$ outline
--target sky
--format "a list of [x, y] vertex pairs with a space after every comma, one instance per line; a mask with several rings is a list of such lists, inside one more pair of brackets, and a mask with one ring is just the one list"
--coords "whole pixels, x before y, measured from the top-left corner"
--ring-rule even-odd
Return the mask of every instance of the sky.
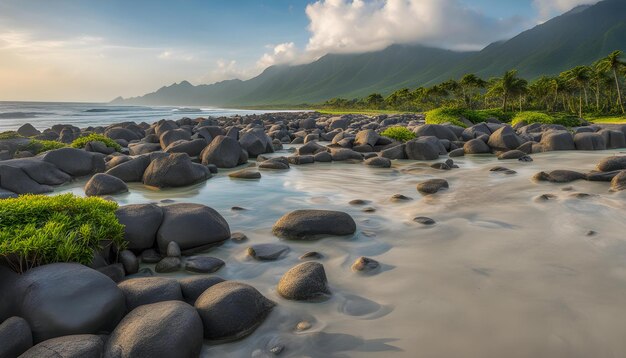
[[354, 53], [380, 50], [392, 44], [421, 44], [461, 51], [478, 50], [492, 42], [506, 39], [579, 5], [593, 3], [597, 0], [274, 0], [0, 0], [0, 101], [64, 101], [107, 102], [118, 96], [127, 97], [141, 95], [173, 83], [187, 80], [193, 84], [206, 84], [235, 78], [248, 79], [257, 75], [270, 65], [296, 65], [310, 62], [328, 53]]

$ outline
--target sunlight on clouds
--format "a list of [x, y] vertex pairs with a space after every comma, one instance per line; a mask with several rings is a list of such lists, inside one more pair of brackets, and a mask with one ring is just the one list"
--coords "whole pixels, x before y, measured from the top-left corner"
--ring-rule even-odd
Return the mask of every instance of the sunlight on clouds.
[[538, 10], [539, 14], [539, 21], [542, 22], [547, 20], [556, 15], [563, 13], [572, 9], [577, 6], [582, 5], [596, 4], [599, 0], [533, 0], [533, 6]]

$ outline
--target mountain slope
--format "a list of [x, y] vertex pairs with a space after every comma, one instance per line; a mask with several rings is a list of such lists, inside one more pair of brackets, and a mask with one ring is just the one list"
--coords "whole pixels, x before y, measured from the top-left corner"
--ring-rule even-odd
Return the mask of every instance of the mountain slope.
[[247, 81], [233, 80], [207, 85], [194, 86], [185, 81], [159, 90], [141, 97], [114, 101], [118, 103], [150, 105], [205, 105], [228, 106], [315, 103], [334, 97], [352, 98], [365, 96], [374, 92], [386, 94], [400, 88], [435, 84], [470, 73], [475, 73], [485, 78], [498, 76], [510, 69], [518, 69], [521, 75], [530, 79], [543, 75], [552, 75], [578, 65], [589, 64], [617, 49], [626, 51], [626, 0], [606, 0], [592, 6], [582, 6], [522, 33], [507, 41], [492, 44], [478, 52], [457, 52], [422, 46], [407, 46], [393, 45], [381, 51], [358, 54], [329, 54], [309, 64], [294, 66], [271, 66], [258, 76]]

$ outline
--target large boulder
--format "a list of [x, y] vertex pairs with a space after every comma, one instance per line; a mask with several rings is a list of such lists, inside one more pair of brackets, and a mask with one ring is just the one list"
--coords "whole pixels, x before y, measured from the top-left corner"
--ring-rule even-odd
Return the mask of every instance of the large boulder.
[[606, 143], [603, 136], [601, 134], [597, 133], [584, 132], [575, 134], [574, 138], [574, 142], [577, 150], [591, 151], [596, 150], [606, 150]]
[[379, 156], [385, 158], [387, 158], [391, 160], [400, 159], [405, 159], [407, 158], [405, 150], [405, 146], [404, 144], [400, 144], [380, 151]]
[[140, 140], [141, 136], [137, 133], [129, 129], [120, 127], [116, 127], [108, 129], [104, 132], [105, 136], [114, 140], [118, 140], [122, 139], [128, 142], [135, 140]]
[[117, 165], [110, 169], [105, 172], [107, 174], [118, 178], [125, 182], [142, 182], [144, 174], [151, 162], [149, 156], [143, 155]]
[[75, 334], [92, 334], [111, 331], [124, 315], [126, 307], [123, 293], [111, 279], [102, 273], [79, 264], [67, 263], [55, 263], [34, 268], [29, 270], [20, 277], [16, 294], [20, 297], [19, 304], [19, 314], [30, 323], [33, 334], [34, 342], [38, 343], [51, 338]]
[[546, 172], [540, 172], [533, 176], [533, 179], [539, 181], [547, 181], [555, 183], [567, 183], [578, 180], [585, 180], [586, 176], [585, 174], [569, 170], [555, 170], [548, 173]]
[[327, 279], [323, 265], [317, 262], [310, 261], [302, 263], [288, 270], [281, 278], [278, 285], [278, 293], [283, 297], [290, 300], [309, 300], [323, 298], [331, 293], [327, 286]]
[[[32, 347], [33, 343], [31, 330], [27, 321], [20, 317], [11, 317], [0, 324], [0, 357], [17, 357]], [[5, 291], [4, 291], [4, 294], [11, 294]]]
[[42, 133], [29, 123], [25, 123], [25, 124], [18, 128], [17, 133], [22, 136], [25, 137], [30, 137], [37, 136], [41, 134]]
[[288, 239], [305, 240], [310, 239], [314, 239], [320, 236], [326, 236], [330, 235], [339, 236], [352, 235], [356, 230], [356, 224], [350, 215], [344, 212], [324, 210], [297, 210], [289, 213], [280, 218], [273, 226], [273, 233], [277, 236]]
[[0, 164], [0, 187], [18, 194], [40, 194], [52, 192], [53, 188], [47, 185], [42, 185], [35, 181], [20, 168]]
[[147, 154], [157, 151], [161, 151], [161, 145], [158, 143], [146, 143], [140, 142], [142, 143], [138, 143], [130, 145], [129, 146], [129, 154], [133, 156]]
[[242, 149], [241, 146], [237, 140], [228, 136], [219, 135], [213, 139], [209, 145], [205, 148], [201, 155], [202, 160], [202, 164], [206, 165], [209, 164], [213, 164], [220, 168], [232, 168], [236, 166], [240, 163], [240, 158]]
[[231, 281], [226, 281], [211, 286], [196, 300], [195, 305], [202, 320], [204, 328], [204, 338], [212, 340], [232, 340], [242, 338], [253, 332], [264, 320], [276, 304], [267, 299], [253, 287], [242, 283]]
[[621, 191], [626, 190], [626, 171], [621, 171], [616, 175], [615, 175], [611, 181], [611, 190], [614, 191]]
[[132, 311], [137, 307], [158, 302], [177, 300], [182, 300], [183, 298], [180, 285], [176, 280], [162, 277], [139, 277], [126, 280], [118, 284], [119, 288], [124, 294], [128, 311]]
[[24, 353], [20, 358], [101, 358], [103, 353], [104, 345], [103, 339], [99, 335], [84, 334], [82, 335], [72, 335], [64, 336], [47, 340], [36, 345]]
[[[0, 297], [0, 322], [1, 322], [17, 314], [18, 312], [18, 303], [19, 299], [16, 294], [2, 294]], [[20, 276], [10, 269], [0, 264], [0, 292], [7, 293], [16, 291], [18, 280]]]
[[207, 141], [203, 138], [199, 138], [189, 141], [185, 140], [181, 140], [173, 142], [166, 147], [164, 151], [168, 153], [185, 153], [191, 157], [195, 157], [199, 155], [204, 149], [207, 145]]
[[331, 151], [331, 156], [333, 161], [348, 161], [346, 160], [362, 161], [364, 156], [360, 153], [350, 149], [344, 148], [333, 148]]
[[431, 195], [436, 193], [442, 190], [448, 189], [449, 185], [447, 181], [443, 179], [430, 179], [417, 184], [417, 189], [421, 194], [426, 195]]
[[598, 134], [602, 135], [606, 145], [606, 148], [609, 149], [626, 148], [626, 137], [622, 131], [619, 130], [603, 129], [598, 132]]
[[176, 242], [183, 251], [192, 251], [218, 245], [230, 238], [230, 229], [228, 223], [218, 212], [211, 208], [200, 204], [176, 204], [163, 207], [164, 215], [162, 223], [157, 233], [157, 241], [159, 249], [162, 253], [166, 252], [167, 247], [170, 242]]
[[575, 150], [576, 148], [573, 138], [571, 133], [567, 131], [551, 130], [546, 132], [542, 135], [540, 143], [544, 151], [552, 151], [571, 150]]
[[506, 151], [516, 149], [524, 142], [521, 137], [519, 137], [512, 127], [508, 126], [503, 126], [495, 131], [489, 136], [488, 145], [493, 149], [497, 151]]
[[354, 146], [359, 146], [368, 145], [372, 147], [374, 147], [377, 143], [380, 138], [380, 135], [374, 131], [370, 129], [366, 130], [363, 130], [358, 132], [355, 138], [354, 142]]
[[140, 251], [153, 247], [156, 239], [156, 235], [163, 219], [163, 210], [159, 206], [152, 204], [133, 204], [119, 207], [116, 212], [118, 220], [124, 227], [124, 237], [128, 243], [128, 249]]
[[434, 124], [426, 124], [418, 126], [414, 129], [414, 133], [419, 137], [430, 136], [435, 137], [439, 139], [446, 139], [450, 141], [457, 141], [458, 139], [457, 135], [447, 126]]
[[57, 168], [56, 166], [50, 163], [43, 161], [39, 158], [26, 158], [24, 159], [16, 159], [4, 161], [0, 164], [22, 169], [31, 179], [42, 185], [48, 185], [52, 186], [64, 184], [71, 180], [71, 176]]
[[334, 117], [330, 119], [329, 129], [331, 130], [336, 129], [341, 129], [345, 130], [348, 126], [349, 125], [349, 121], [347, 118], [343, 117]]
[[603, 159], [597, 166], [597, 170], [604, 172], [609, 172], [621, 170], [626, 170], [626, 156], [613, 156], [609, 157]]
[[173, 129], [165, 132], [159, 137], [161, 149], [165, 149], [171, 144], [178, 141], [187, 141], [191, 140], [191, 135], [188, 131], [181, 129]]
[[85, 194], [88, 196], [97, 196], [112, 195], [120, 193], [127, 192], [128, 188], [124, 181], [114, 176], [102, 173], [98, 173], [91, 178], [85, 185]]
[[63, 148], [46, 152], [41, 157], [43, 161], [51, 163], [64, 172], [72, 176], [77, 177], [84, 176], [104, 171], [105, 167], [104, 157], [103, 154], [88, 152], [81, 149], [71, 148]]
[[143, 176], [143, 184], [160, 188], [173, 187], [179, 187], [191, 185], [208, 179], [212, 176], [207, 166], [193, 163], [188, 155], [183, 153], [175, 153], [167, 156], [159, 157], [153, 160], [147, 168]]
[[434, 137], [420, 137], [420, 138], [408, 141], [405, 145], [405, 149], [406, 157], [411, 160], [434, 160], [438, 159], [440, 154], [441, 150], [438, 139]]
[[464, 154], [484, 154], [491, 153], [491, 149], [489, 145], [482, 140], [483, 139], [476, 139], [472, 139], [464, 143], [463, 148]]
[[265, 133], [263, 129], [257, 128], [242, 134], [239, 140], [241, 147], [246, 150], [250, 157], [256, 157], [261, 154], [266, 153], [270, 153], [274, 151], [271, 140]]
[[317, 153], [328, 150], [323, 146], [319, 144], [315, 141], [311, 141], [296, 149], [296, 154], [301, 156], [304, 155], [311, 155]]
[[203, 344], [202, 323], [197, 311], [193, 307], [186, 303], [178, 301], [167, 301], [141, 306], [134, 310], [125, 317], [113, 332], [106, 343], [104, 358], [132, 358], [136, 357], [165, 358], [173, 357], [190, 358], [195, 358], [199, 356]]
[[186, 277], [178, 280], [182, 291], [183, 297], [187, 302], [193, 305], [196, 301], [199, 296], [203, 293], [210, 287], [219, 283], [224, 282], [224, 279], [216, 276], [198, 275], [196, 276]]

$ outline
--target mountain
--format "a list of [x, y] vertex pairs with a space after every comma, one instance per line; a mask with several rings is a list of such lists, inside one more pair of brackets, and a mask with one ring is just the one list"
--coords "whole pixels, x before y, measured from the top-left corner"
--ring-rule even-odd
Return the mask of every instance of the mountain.
[[232, 80], [206, 85], [194, 86], [186, 81], [161, 88], [155, 92], [139, 97], [127, 99], [116, 99], [113, 103], [124, 104], [157, 105], [210, 105], [221, 106], [284, 105], [306, 103], [317, 103], [335, 97], [351, 98], [362, 97], [374, 92], [386, 94], [400, 88], [435, 84], [470, 73], [475, 73], [484, 78], [498, 76], [510, 69], [517, 69], [521, 76], [531, 79], [544, 75], [553, 75], [575, 66], [589, 64], [615, 50], [626, 50], [626, 0], [605, 0], [591, 6], [581, 6], [522, 33], [510, 40], [494, 43], [477, 52], [458, 52], [417, 45], [393, 45], [381, 51], [358, 54], [328, 54], [309, 64], [293, 66], [271, 66], [256, 77], [246, 81]]

